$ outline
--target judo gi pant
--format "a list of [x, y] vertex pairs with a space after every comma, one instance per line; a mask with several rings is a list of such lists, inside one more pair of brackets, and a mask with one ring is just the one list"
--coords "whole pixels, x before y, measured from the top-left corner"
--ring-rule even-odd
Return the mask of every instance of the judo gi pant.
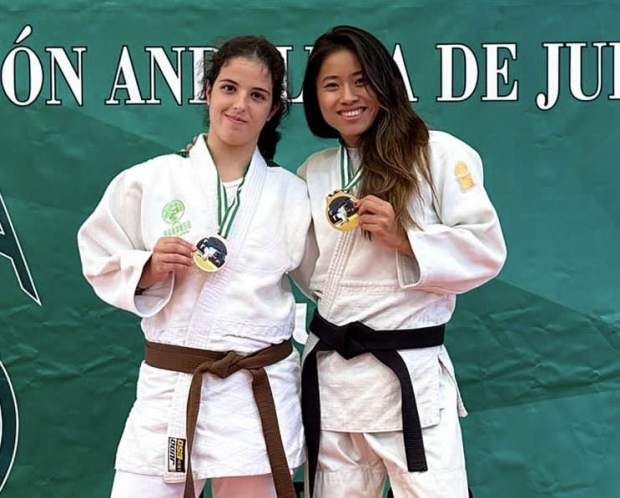
[[395, 498], [469, 498], [462, 438], [457, 409], [457, 391], [453, 382], [445, 372], [441, 376], [442, 409], [440, 422], [436, 425], [422, 429], [423, 440], [428, 467], [427, 472], [408, 472], [402, 432], [356, 433], [321, 431], [314, 498], [382, 498], [387, 477]]
[[[141, 475], [122, 471], [116, 471], [111, 498], [135, 498], [139, 497], [158, 498], [183, 498], [185, 483], [165, 483], [161, 477]], [[229, 477], [211, 479], [213, 498], [276, 498], [276, 494], [272, 476], [267, 474], [255, 476]], [[199, 480], [194, 482], [196, 496], [199, 496], [205, 484], [205, 480]]]

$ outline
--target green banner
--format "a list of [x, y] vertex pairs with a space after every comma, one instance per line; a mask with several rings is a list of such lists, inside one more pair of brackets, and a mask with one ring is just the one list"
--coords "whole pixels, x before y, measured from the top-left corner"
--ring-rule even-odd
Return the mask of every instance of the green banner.
[[203, 55], [231, 35], [265, 34], [286, 57], [293, 106], [275, 159], [293, 172], [309, 154], [333, 143], [313, 138], [305, 124], [300, 84], [311, 44], [327, 28], [342, 23], [360, 26], [378, 36], [392, 52], [406, 80], [411, 102], [431, 127], [457, 135], [479, 151], [485, 166], [485, 185], [499, 213], [508, 246], [508, 260], [498, 279], [460, 298], [446, 337], [469, 414], [462, 422], [470, 483], [476, 498], [620, 498], [618, 417], [620, 412], [620, 205], [617, 148], [620, 138], [620, 2], [610, 1], [528, 2], [379, 2], [206, 1], [134, 1], [129, 4], [18, 0], [0, 5], [0, 148], [0, 354], [0, 495], [12, 498], [109, 497], [116, 447], [133, 400], [143, 344], [138, 318], [100, 302], [82, 276], [75, 233], [117, 172], [149, 158], [178, 150], [203, 129], [204, 104], [197, 98], [196, 66]]

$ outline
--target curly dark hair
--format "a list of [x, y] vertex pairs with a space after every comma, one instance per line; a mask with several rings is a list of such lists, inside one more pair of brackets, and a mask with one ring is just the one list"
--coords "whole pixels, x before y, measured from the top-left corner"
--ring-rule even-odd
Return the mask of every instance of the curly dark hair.
[[[277, 110], [262, 129], [258, 139], [258, 148], [263, 157], [268, 160], [273, 160], [281, 135], [278, 129], [282, 119], [289, 113], [289, 102], [286, 91], [286, 66], [283, 58], [274, 45], [262, 36], [245, 35], [234, 37], [224, 42], [218, 50], [205, 55], [203, 62], [202, 87], [201, 99], [206, 101], [207, 85], [212, 87], [219, 74], [221, 69], [226, 62], [234, 58], [241, 57], [257, 62], [264, 66], [270, 73], [273, 85], [272, 98], [272, 107], [277, 106]], [[207, 111], [205, 120], [207, 125], [209, 124]]]

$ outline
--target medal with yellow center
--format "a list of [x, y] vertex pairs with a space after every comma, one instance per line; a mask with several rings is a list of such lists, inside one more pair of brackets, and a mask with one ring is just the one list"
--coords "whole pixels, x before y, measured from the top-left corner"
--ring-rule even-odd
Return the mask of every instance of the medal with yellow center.
[[337, 230], [345, 232], [355, 229], [359, 223], [359, 217], [357, 205], [357, 198], [348, 192], [361, 180], [361, 166], [352, 178], [351, 173], [348, 154], [344, 146], [340, 146], [340, 153], [341, 189], [331, 193], [326, 198], [326, 217], [329, 224]]
[[206, 272], [214, 272], [218, 271], [224, 267], [226, 263], [228, 255], [228, 246], [225, 239], [217, 234], [212, 236], [203, 238], [196, 244], [196, 250], [193, 255], [194, 262], [199, 269]]

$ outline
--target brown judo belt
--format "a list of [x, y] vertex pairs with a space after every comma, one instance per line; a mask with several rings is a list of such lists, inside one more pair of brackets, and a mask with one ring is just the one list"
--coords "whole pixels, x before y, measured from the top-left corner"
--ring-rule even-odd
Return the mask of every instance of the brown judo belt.
[[202, 381], [204, 373], [211, 373], [223, 379], [241, 370], [247, 370], [252, 376], [252, 388], [261, 421], [269, 462], [278, 498], [295, 498], [295, 492], [281, 437], [274, 401], [267, 374], [264, 367], [278, 362], [289, 356], [293, 350], [291, 340], [271, 346], [250, 355], [242, 356], [232, 352], [218, 352], [150, 342], [146, 341], [145, 352], [145, 360], [148, 365], [156, 368], [192, 374], [186, 414], [187, 464], [184, 498], [195, 498], [194, 484], [191, 463], [191, 456], [200, 403]]

